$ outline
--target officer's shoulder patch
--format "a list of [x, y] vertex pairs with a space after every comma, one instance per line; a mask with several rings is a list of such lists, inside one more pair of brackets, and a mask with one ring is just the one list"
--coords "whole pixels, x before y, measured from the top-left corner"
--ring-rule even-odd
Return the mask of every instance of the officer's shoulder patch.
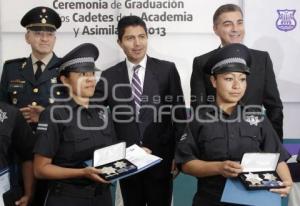
[[37, 127], [37, 130], [47, 131], [48, 127], [48, 124], [44, 123], [39, 123]]
[[16, 63], [20, 62], [21, 63], [27, 60], [27, 58], [25, 57], [21, 57], [23, 58], [19, 58], [7, 60], [6, 59], [5, 64]]
[[188, 133], [184, 133], [180, 138], [179, 142], [180, 141], [182, 141], [186, 140], [188, 135], [186, 134]]

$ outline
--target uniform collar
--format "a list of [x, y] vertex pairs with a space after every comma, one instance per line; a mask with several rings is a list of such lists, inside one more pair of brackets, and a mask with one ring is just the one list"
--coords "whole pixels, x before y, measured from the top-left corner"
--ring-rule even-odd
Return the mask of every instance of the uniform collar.
[[207, 111], [209, 113], [213, 115], [215, 115], [217, 113], [219, 117], [222, 116], [224, 117], [222, 118], [228, 119], [232, 119], [236, 118], [239, 109], [243, 109], [243, 104], [242, 104], [239, 102], [235, 107], [231, 114], [229, 114], [225, 112], [215, 103], [210, 104], [210, 106], [216, 107], [214, 108], [209, 107]]
[[52, 51], [50, 54], [46, 55], [43, 59], [39, 59], [34, 56], [35, 55], [31, 54], [32, 63], [33, 65], [38, 61], [42, 61], [44, 65], [47, 65], [49, 63], [53, 56], [54, 55]]
[[82, 105], [77, 104], [73, 98], [72, 98], [66, 103], [70, 106], [71, 106], [72, 109], [75, 109], [81, 106]]
[[[91, 107], [86, 107], [88, 108], [81, 106], [83, 105], [80, 105], [77, 103], [76, 102], [72, 97], [67, 103], [70, 107], [71, 106], [72, 109], [74, 110], [80, 107], [85, 108], [82, 110], [90, 111], [94, 109], [96, 107], [89, 108]], [[90, 106], [92, 102], [90, 102], [89, 104]]]

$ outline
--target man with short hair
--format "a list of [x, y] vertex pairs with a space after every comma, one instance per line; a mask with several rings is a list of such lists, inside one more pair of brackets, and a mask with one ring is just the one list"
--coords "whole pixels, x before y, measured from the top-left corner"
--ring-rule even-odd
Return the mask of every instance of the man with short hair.
[[[203, 68], [209, 57], [216, 53], [223, 46], [233, 43], [241, 43], [245, 34], [243, 16], [243, 12], [239, 6], [232, 4], [227, 4], [219, 7], [216, 11], [213, 17], [213, 27], [215, 34], [221, 39], [221, 46], [214, 50], [200, 56], [194, 58], [193, 66], [193, 70], [190, 83], [191, 87], [191, 107], [196, 111], [197, 106], [209, 103], [210, 102], [214, 102], [215, 98], [215, 90], [210, 82], [209, 75], [204, 73]], [[269, 55], [267, 52], [250, 49], [250, 51], [252, 62], [251, 61], [252, 75], [247, 80], [248, 87], [244, 96], [241, 100], [241, 103], [248, 105], [262, 105], [265, 107], [267, 116], [270, 120], [279, 137], [282, 142], [283, 134], [283, 106], [280, 97], [271, 60]]]
[[53, 53], [53, 49], [56, 39], [56, 31], [61, 25], [61, 20], [59, 14], [52, 9], [47, 7], [35, 7], [26, 13], [21, 20], [21, 25], [27, 29], [25, 36], [26, 41], [31, 47], [32, 51], [30, 57], [26, 58], [21, 58], [9, 60], [4, 63], [0, 86], [0, 100], [18, 107], [27, 121], [31, 126], [34, 131], [38, 121], [39, 115], [45, 107], [54, 102], [54, 98], [50, 97], [51, 90], [51, 86], [56, 83], [56, 78], [57, 74], [56, 70], [47, 70], [60, 59]]
[[179, 74], [174, 63], [150, 57], [146, 55], [148, 42], [148, 38], [146, 24], [140, 17], [134, 16], [126, 16], [121, 19], [118, 24], [118, 43], [126, 55], [126, 60], [123, 61], [102, 72], [101, 79], [97, 84], [95, 96], [100, 103], [109, 106], [112, 112], [114, 124], [118, 140], [127, 142], [127, 146], [136, 144], [142, 147], [148, 152], [158, 156], [164, 159], [159, 164], [149, 169], [130, 177], [121, 180], [120, 185], [125, 206], [170, 206], [172, 197], [172, 172], [175, 166], [173, 162], [175, 145], [178, 137], [180, 137], [185, 127], [185, 123], [180, 123], [175, 120], [186, 120], [186, 112]]

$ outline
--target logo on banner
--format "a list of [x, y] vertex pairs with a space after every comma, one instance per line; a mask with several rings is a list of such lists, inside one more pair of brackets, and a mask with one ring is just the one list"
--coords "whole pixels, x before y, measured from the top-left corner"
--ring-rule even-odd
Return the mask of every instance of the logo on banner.
[[284, 10], [277, 10], [278, 16], [279, 14], [278, 18], [276, 22], [276, 26], [278, 30], [285, 31], [285, 32], [293, 30], [296, 27], [297, 23], [295, 17], [294, 19], [294, 15], [296, 11], [297, 10], [290, 10], [286, 9]]

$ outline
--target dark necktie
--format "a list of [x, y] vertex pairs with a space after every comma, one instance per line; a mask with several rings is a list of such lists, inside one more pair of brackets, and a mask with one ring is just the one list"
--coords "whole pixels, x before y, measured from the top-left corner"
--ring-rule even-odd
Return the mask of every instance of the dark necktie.
[[37, 69], [35, 73], [35, 79], [38, 80], [42, 73], [42, 68], [43, 62], [42, 61], [38, 61], [36, 62], [37, 68]]
[[136, 110], [138, 113], [141, 105], [142, 88], [141, 82], [139, 77], [138, 75], [139, 69], [141, 66], [139, 65], [137, 65], [133, 67], [134, 73], [133, 71], [132, 84], [132, 92], [134, 99]]

